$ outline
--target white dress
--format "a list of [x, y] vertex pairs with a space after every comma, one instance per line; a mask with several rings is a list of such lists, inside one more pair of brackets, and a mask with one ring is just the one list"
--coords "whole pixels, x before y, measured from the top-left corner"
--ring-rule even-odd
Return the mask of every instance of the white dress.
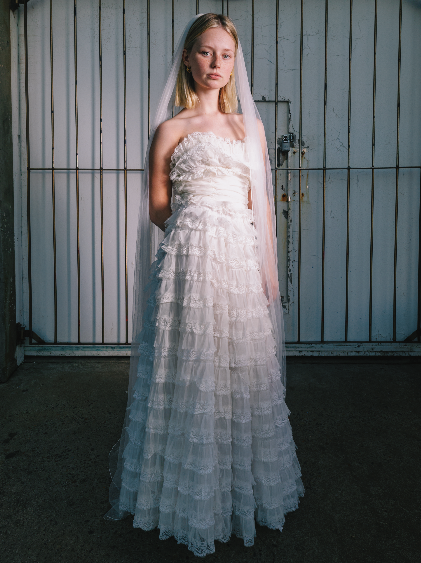
[[214, 540], [228, 541], [232, 532], [242, 538], [247, 546], [254, 545], [255, 521], [274, 529], [282, 529], [286, 513], [296, 509], [304, 491], [286, 406], [265, 295], [262, 290], [256, 252], [256, 241], [251, 211], [247, 208], [250, 172], [245, 141], [229, 141], [209, 132], [194, 132], [183, 139], [172, 155], [170, 176], [173, 186], [172, 215], [167, 221], [165, 235], [151, 270], [151, 297], [144, 315], [138, 374], [134, 390], [134, 400], [130, 407], [129, 442], [125, 450], [119, 508], [134, 515], [133, 526], [148, 530], [159, 527], [161, 540], [173, 536], [200, 557], [215, 552]]

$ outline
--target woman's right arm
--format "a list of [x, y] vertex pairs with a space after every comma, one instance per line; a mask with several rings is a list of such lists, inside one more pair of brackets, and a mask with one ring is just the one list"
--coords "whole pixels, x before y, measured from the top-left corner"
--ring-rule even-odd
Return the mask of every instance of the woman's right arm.
[[149, 161], [149, 210], [150, 220], [162, 230], [165, 231], [165, 222], [171, 215], [171, 194], [172, 190], [171, 181], [169, 177], [171, 157], [180, 138], [180, 132], [178, 127], [169, 120], [160, 124], [156, 131], [150, 148]]

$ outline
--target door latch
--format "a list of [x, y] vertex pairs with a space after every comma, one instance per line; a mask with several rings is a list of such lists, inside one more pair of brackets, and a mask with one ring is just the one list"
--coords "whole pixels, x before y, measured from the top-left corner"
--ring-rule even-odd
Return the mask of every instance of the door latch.
[[295, 147], [296, 141], [296, 137], [295, 133], [290, 133], [281, 136], [277, 141], [278, 146], [277, 149], [277, 167], [280, 167], [287, 158], [287, 154], [290, 150], [290, 149]]

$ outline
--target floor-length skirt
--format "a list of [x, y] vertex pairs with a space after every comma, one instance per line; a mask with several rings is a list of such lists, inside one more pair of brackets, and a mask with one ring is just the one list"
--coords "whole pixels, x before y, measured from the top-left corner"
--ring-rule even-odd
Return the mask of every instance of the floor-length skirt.
[[119, 508], [134, 514], [134, 526], [147, 530], [159, 527], [161, 540], [173, 536], [200, 557], [215, 551], [214, 540], [228, 541], [232, 532], [243, 539], [246, 546], [253, 545], [256, 521], [273, 529], [282, 529], [286, 513], [297, 508], [303, 488], [286, 406], [266, 299], [262, 289], [256, 254], [256, 239], [250, 211], [239, 206], [209, 203], [202, 197], [200, 203], [181, 206], [167, 222], [166, 234], [151, 270], [150, 297], [144, 314], [138, 369], [133, 402], [129, 407], [130, 423], [126, 430], [131, 438], [125, 449]]

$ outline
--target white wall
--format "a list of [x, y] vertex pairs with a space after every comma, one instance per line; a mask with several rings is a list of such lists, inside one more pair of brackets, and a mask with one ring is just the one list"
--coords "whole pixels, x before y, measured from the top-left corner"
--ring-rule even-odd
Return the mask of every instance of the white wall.
[[[323, 167], [325, 0], [303, 0], [303, 72], [302, 121], [305, 150], [302, 163], [301, 229], [298, 223], [298, 173], [287, 169], [299, 167], [299, 151], [291, 153], [278, 175], [277, 206], [281, 292], [286, 304], [286, 340], [298, 340], [298, 236], [301, 231], [300, 340], [321, 341], [323, 173], [306, 169]], [[371, 165], [373, 106], [373, 58], [374, 0], [353, 0], [351, 90], [349, 249], [349, 340], [368, 341], [369, 317], [371, 198], [371, 170], [357, 170]], [[328, 9], [326, 137], [326, 167], [348, 167], [348, 111], [349, 1], [329, 0]], [[345, 339], [347, 170], [327, 170], [325, 192], [325, 307], [324, 340], [336, 341]], [[54, 272], [53, 267], [52, 172], [34, 170], [31, 174], [31, 211], [33, 330], [50, 343], [54, 337]], [[393, 169], [375, 171], [373, 230], [373, 340], [389, 341], [393, 335], [395, 173]], [[51, 167], [51, 141], [49, 1], [32, 0], [28, 4], [29, 86], [31, 167]], [[98, 2], [77, 2], [79, 149], [79, 168], [100, 168]], [[396, 165], [399, 0], [382, 0], [378, 5], [375, 167]], [[101, 302], [100, 179], [99, 171], [80, 171], [80, 198], [81, 342], [101, 342], [102, 309]], [[105, 313], [105, 343], [125, 342], [124, 215], [124, 172], [103, 171]], [[103, 102], [103, 168], [124, 168], [123, 71], [123, 29], [122, 0], [102, 0]], [[77, 343], [76, 173], [68, 170], [55, 172], [57, 259], [57, 341]], [[148, 81], [146, 0], [126, 0], [127, 82], [127, 168], [141, 169], [148, 135]], [[55, 168], [75, 168], [75, 83], [73, 37], [73, 1], [57, 0], [53, 4], [55, 153]], [[420, 197], [420, 170], [400, 170], [399, 179], [397, 286], [397, 340], [402, 340], [415, 330], [417, 318], [418, 229]], [[420, 166], [421, 70], [418, 57], [421, 50], [421, 3], [403, 0], [400, 132], [400, 166]], [[279, 0], [279, 45], [278, 138], [289, 131], [299, 133], [300, 67], [300, 1]], [[275, 165], [275, 78], [276, 0], [255, 1], [254, 94], [265, 125], [272, 164]], [[21, 211], [17, 268], [22, 284], [19, 297], [23, 322], [28, 326], [26, 194], [23, 9], [15, 16], [17, 28], [15, 49], [16, 83], [15, 132], [23, 146], [20, 179], [15, 183]], [[150, 107], [152, 116], [159, 100], [171, 54], [171, 2], [151, 1], [151, 52]], [[130, 322], [138, 197], [141, 172], [128, 172], [128, 274]], [[237, 26], [250, 74], [252, 9], [250, 0], [229, 0], [229, 13]], [[197, 5], [194, 0], [175, 0], [175, 42]], [[222, 2], [200, 0], [200, 12], [220, 11]]]

